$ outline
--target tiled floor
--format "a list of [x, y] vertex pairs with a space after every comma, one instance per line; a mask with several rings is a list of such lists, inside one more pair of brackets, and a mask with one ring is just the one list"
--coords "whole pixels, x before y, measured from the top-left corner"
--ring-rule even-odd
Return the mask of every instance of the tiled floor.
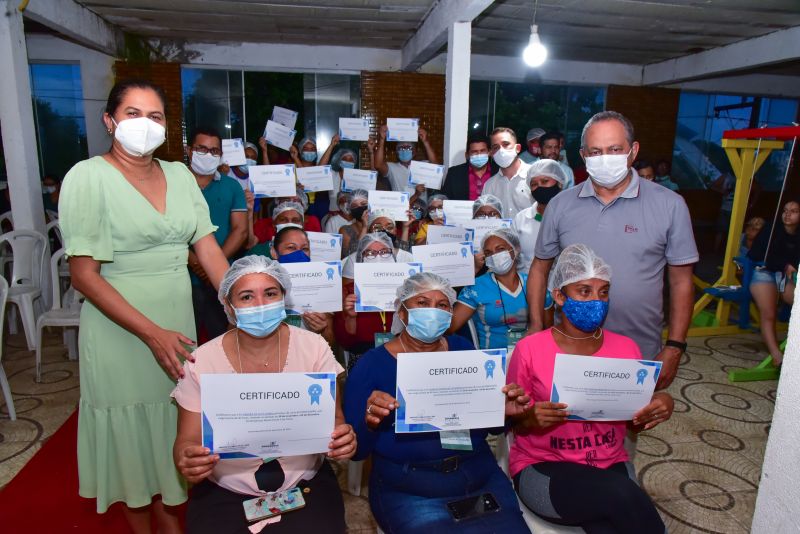
[[[692, 338], [678, 375], [670, 390], [676, 400], [676, 411], [670, 421], [640, 436], [635, 464], [642, 484], [654, 500], [672, 534], [695, 532], [734, 534], [749, 533], [766, 441], [770, 425], [777, 385], [776, 381], [728, 384], [727, 371], [753, 366], [766, 355], [757, 335]], [[10, 380], [18, 415], [17, 422], [10, 422], [4, 402], [0, 407], [0, 487], [7, 484], [76, 407], [78, 399], [77, 363], [68, 361], [59, 336], [54, 334], [45, 340], [43, 383], [35, 384], [33, 355], [24, 349], [22, 336], [14, 336], [7, 340], [3, 353], [3, 363]], [[375, 527], [366, 499], [345, 494], [350, 532], [375, 532]], [[344, 487], [346, 468], [336, 466]]]

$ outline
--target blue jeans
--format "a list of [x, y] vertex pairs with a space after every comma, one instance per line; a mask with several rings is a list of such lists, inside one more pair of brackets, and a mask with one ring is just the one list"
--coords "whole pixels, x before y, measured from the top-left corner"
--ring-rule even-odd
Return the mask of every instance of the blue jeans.
[[[461, 463], [455, 471], [445, 473], [434, 469], [414, 467], [408, 464], [400, 464], [375, 456], [370, 482], [369, 495], [372, 512], [381, 528], [387, 534], [402, 534], [422, 532], [429, 534], [448, 532], [487, 534], [496, 532], [505, 534], [530, 533], [522, 516], [516, 496], [510, 481], [502, 471], [489, 451], [478, 453]], [[490, 492], [501, 507], [499, 511], [457, 522], [451, 517], [446, 503]]]

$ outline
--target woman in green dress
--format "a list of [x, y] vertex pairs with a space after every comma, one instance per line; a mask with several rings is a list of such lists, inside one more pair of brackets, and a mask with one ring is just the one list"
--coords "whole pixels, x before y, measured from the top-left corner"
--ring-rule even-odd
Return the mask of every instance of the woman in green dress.
[[171, 453], [177, 426], [177, 411], [169, 396], [182, 372], [182, 358], [190, 358], [195, 336], [187, 258], [190, 243], [216, 289], [228, 265], [214, 238], [208, 208], [192, 174], [182, 163], [157, 160], [151, 154], [165, 139], [165, 98], [162, 90], [148, 82], [135, 80], [117, 83], [110, 93], [103, 121], [113, 140], [109, 153], [77, 163], [65, 177], [60, 198], [61, 223], [74, 287], [86, 296], [80, 327], [80, 390], [78, 457], [81, 497], [96, 498], [98, 513], [104, 513], [114, 502], [122, 502], [133, 533], [150, 532], [151, 515], [155, 515], [160, 533], [179, 533], [180, 529], [175, 507], [186, 500], [186, 484], [173, 465]]

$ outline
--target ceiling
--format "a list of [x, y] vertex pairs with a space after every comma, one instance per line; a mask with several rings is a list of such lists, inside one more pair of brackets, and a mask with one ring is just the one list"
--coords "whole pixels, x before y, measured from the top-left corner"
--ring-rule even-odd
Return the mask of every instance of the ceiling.
[[[800, 0], [539, 0], [536, 19], [541, 37], [554, 59], [637, 64], [648, 64], [697, 52], [800, 25]], [[352, 46], [399, 49], [412, 37], [434, 4], [435, 0], [329, 0], [312, 2], [307, 0], [75, 0], [103, 18], [127, 31], [146, 36], [216, 42], [268, 42]], [[527, 44], [533, 13], [534, 0], [497, 0], [473, 22], [473, 53], [516, 57]], [[795, 64], [786, 72], [776, 72], [797, 74]]]

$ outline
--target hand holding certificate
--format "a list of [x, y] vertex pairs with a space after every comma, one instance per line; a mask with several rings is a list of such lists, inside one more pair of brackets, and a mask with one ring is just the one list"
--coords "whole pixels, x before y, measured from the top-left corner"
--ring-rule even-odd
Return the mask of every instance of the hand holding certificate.
[[551, 402], [566, 403], [570, 420], [617, 421], [631, 420], [636, 413], [650, 403], [661, 367], [661, 362], [654, 361], [557, 354], [554, 369]]
[[366, 312], [395, 311], [394, 304], [397, 288], [402, 285], [406, 278], [424, 270], [420, 263], [354, 263], [354, 279], [356, 299], [355, 312]]
[[342, 238], [342, 234], [337, 234], [318, 232], [307, 232], [310, 248], [310, 256], [312, 262], [324, 262], [337, 261], [341, 259]]
[[238, 166], [247, 164], [242, 139], [237, 138], [233, 139], [222, 139], [222, 155], [221, 162], [230, 166]]
[[323, 166], [301, 167], [296, 168], [297, 180], [303, 187], [305, 192], [311, 192], [330, 191], [334, 189], [333, 182], [333, 177], [330, 165]]
[[263, 136], [268, 143], [284, 150], [289, 151], [295, 137], [296, 131], [277, 122], [268, 119]]
[[336, 375], [332, 373], [228, 373], [222, 374], [200, 374], [203, 445], [222, 458], [268, 458], [328, 452], [335, 420], [336, 400]]
[[341, 186], [342, 191], [350, 192], [360, 188], [368, 191], [375, 190], [377, 186], [377, 172], [375, 171], [348, 168], [344, 168]]
[[472, 286], [475, 282], [474, 273], [475, 269], [471, 243], [447, 243], [435, 245], [412, 246], [413, 259], [422, 264], [425, 271], [434, 273], [444, 278], [454, 287]]
[[387, 134], [386, 141], [418, 142], [419, 119], [415, 118], [387, 118]]
[[290, 315], [300, 315], [307, 312], [334, 312], [342, 310], [342, 288], [341, 261], [332, 261], [330, 262], [306, 262], [281, 264], [288, 272], [291, 279], [291, 289], [286, 296], [286, 313]]
[[410, 208], [409, 201], [409, 193], [405, 192], [383, 191], [370, 190], [368, 193], [368, 206], [370, 212], [375, 212], [379, 210], [386, 211], [394, 221], [408, 221], [409, 217], [408, 212]]
[[440, 165], [412, 160], [409, 166], [409, 175], [408, 184], [409, 186], [421, 184], [430, 189], [440, 190], [444, 176], [444, 167]]
[[289, 109], [274, 105], [271, 120], [280, 124], [290, 129], [294, 129], [298, 114], [297, 112]]
[[369, 122], [367, 119], [357, 118], [339, 118], [339, 136], [341, 141], [349, 140], [358, 141], [369, 141], [370, 131]]
[[282, 165], [263, 165], [253, 166], [249, 168], [249, 177], [255, 196], [259, 198], [264, 197], [292, 197], [296, 195], [296, 191], [294, 165], [290, 164]]
[[506, 396], [503, 391], [506, 379], [505, 372], [507, 353], [505, 349], [419, 353], [401, 353], [397, 355], [397, 384], [396, 395], [397, 403], [395, 431], [399, 433], [463, 430], [504, 426]]

